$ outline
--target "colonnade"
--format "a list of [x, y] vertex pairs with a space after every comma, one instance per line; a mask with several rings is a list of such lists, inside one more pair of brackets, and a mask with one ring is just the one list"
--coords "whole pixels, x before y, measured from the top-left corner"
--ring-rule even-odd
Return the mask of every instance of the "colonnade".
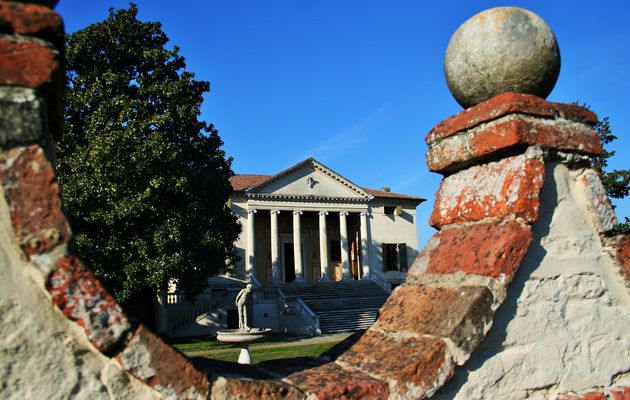
[[[276, 283], [282, 282], [280, 236], [278, 225], [280, 210], [274, 209], [269, 211], [270, 215], [270, 229], [272, 280]], [[302, 242], [301, 221], [303, 210], [292, 210], [293, 222], [293, 248], [295, 275], [295, 282], [306, 282], [306, 267], [303, 263], [302, 250]], [[328, 241], [327, 216], [333, 211], [319, 211], [319, 244], [320, 266], [320, 280], [324, 281], [331, 280], [330, 273], [330, 259], [328, 249]], [[255, 237], [255, 216], [258, 210], [250, 208], [247, 212], [247, 225], [246, 258], [245, 270], [246, 276], [250, 276], [256, 272]], [[351, 279], [350, 268], [349, 245], [347, 218], [349, 211], [335, 211], [339, 215], [341, 254], [341, 262], [343, 273], [343, 279]], [[364, 278], [370, 276], [369, 257], [370, 253], [369, 226], [369, 213], [361, 210], [360, 215], [361, 257], [361, 265]]]

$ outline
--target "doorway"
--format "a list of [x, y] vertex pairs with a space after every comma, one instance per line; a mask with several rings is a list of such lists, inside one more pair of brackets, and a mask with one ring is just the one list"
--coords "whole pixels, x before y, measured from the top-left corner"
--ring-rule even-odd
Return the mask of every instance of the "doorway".
[[295, 264], [293, 243], [284, 242], [283, 245], [283, 265], [285, 281], [287, 283], [295, 281]]

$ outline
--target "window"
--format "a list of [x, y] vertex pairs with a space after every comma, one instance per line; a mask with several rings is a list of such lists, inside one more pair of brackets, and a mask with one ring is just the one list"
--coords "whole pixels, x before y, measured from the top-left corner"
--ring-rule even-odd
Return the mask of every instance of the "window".
[[387, 243], [383, 243], [382, 245], [383, 267], [384, 271], [407, 271], [407, 257], [406, 244], [404, 243], [393, 244]]
[[402, 211], [402, 207], [400, 206], [384, 206], [384, 214], [387, 215], [397, 216], [401, 216], [403, 212]]
[[394, 271], [398, 270], [398, 253], [396, 244], [383, 244], [383, 265], [385, 271]]

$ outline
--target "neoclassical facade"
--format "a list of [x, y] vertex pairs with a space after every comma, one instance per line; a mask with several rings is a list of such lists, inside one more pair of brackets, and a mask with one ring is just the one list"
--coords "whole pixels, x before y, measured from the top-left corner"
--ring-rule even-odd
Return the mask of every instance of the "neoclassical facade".
[[347, 279], [379, 279], [395, 283], [405, 278], [407, 269], [418, 254], [416, 207], [426, 199], [391, 192], [387, 189], [376, 190], [360, 187], [312, 158], [310, 158], [274, 175], [235, 175], [231, 180], [234, 192], [229, 205], [241, 222], [243, 230], [236, 244], [239, 259], [235, 268], [237, 276], [244, 278], [254, 276], [263, 284], [299, 282], [335, 281]]

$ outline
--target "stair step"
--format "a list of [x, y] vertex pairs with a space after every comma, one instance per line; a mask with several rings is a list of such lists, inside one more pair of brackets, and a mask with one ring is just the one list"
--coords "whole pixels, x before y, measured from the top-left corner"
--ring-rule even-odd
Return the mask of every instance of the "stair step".
[[321, 333], [327, 333], [362, 330], [370, 327], [376, 319], [378, 312], [389, 296], [382, 288], [372, 281], [366, 280], [364, 281], [346, 281], [330, 283], [305, 283], [288, 285], [281, 287], [286, 297], [290, 299], [300, 298], [319, 318]]

